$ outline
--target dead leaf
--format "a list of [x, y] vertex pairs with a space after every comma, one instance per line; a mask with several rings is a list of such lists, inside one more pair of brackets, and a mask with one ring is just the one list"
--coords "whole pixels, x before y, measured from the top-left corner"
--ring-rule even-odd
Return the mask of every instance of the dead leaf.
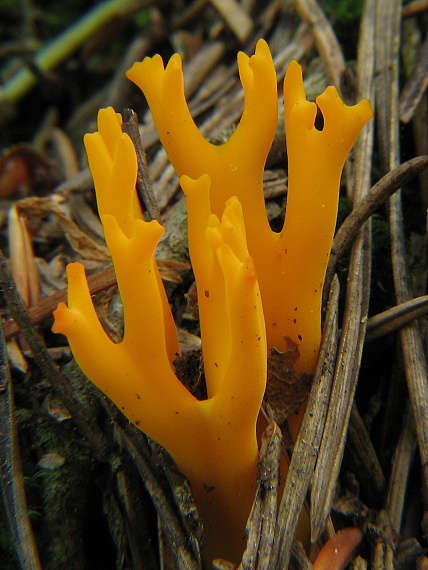
[[158, 267], [160, 275], [164, 279], [171, 282], [178, 283], [182, 283], [181, 272], [190, 269], [190, 264], [170, 259], [156, 259], [156, 263]]
[[31, 219], [42, 219], [47, 216], [54, 215], [65, 234], [66, 238], [73, 249], [85, 259], [97, 261], [107, 261], [111, 259], [108, 250], [105, 246], [99, 244], [90, 238], [83, 232], [78, 227], [72, 220], [67, 217], [56, 201], [51, 198], [45, 198], [31, 197], [18, 202], [19, 211]]
[[34, 260], [34, 254], [31, 241], [28, 232], [25, 219], [18, 211], [15, 203], [9, 210], [8, 221], [8, 234], [9, 250], [11, 271], [19, 292], [27, 307], [37, 304], [39, 300], [39, 285], [37, 269]]
[[50, 161], [39, 151], [28, 144], [22, 144], [11, 147], [0, 160], [0, 199], [10, 199], [23, 196], [49, 193], [60, 181], [60, 179], [56, 165]]
[[280, 425], [293, 413], [297, 411], [300, 406], [307, 398], [310, 388], [312, 380], [312, 376], [306, 373], [298, 374], [294, 371], [293, 367], [300, 356], [300, 352], [297, 345], [294, 341], [287, 337], [285, 339], [287, 343], [287, 349], [282, 352], [272, 349], [268, 359], [267, 385], [265, 395], [265, 403], [269, 413], [270, 419], [276, 421]]
[[200, 400], [203, 400], [207, 398], [204, 370], [201, 350], [191, 350], [178, 357], [173, 362], [176, 375], [178, 378], [194, 396]]

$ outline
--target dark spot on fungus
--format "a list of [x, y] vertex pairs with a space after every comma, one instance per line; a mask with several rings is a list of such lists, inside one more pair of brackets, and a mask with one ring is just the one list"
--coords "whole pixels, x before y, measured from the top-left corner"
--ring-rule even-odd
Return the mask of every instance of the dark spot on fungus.
[[137, 399], [140, 399], [141, 398], [139, 394], [137, 393], [136, 395]]
[[302, 335], [299, 334], [298, 337], [299, 340], [302, 341]]
[[217, 369], [218, 367], [218, 363], [214, 362], [214, 365]]
[[294, 319], [293, 322], [295, 325], [297, 321], [297, 319]]
[[211, 491], [215, 490], [215, 486], [208, 485], [204, 483], [203, 485], [207, 493], [211, 492]]
[[209, 297], [209, 290], [205, 290], [204, 293], [205, 297]]

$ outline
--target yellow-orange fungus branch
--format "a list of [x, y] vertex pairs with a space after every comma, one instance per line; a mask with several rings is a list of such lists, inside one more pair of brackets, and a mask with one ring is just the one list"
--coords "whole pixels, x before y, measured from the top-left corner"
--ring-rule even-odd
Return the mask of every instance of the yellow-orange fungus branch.
[[170, 451], [180, 470], [189, 478], [204, 525], [207, 545], [204, 560], [220, 556], [238, 563], [245, 547], [245, 525], [252, 505], [256, 483], [258, 451], [256, 425], [266, 383], [268, 348], [286, 349], [289, 338], [299, 346], [300, 355], [295, 364], [296, 373], [313, 373], [317, 361], [321, 332], [320, 315], [322, 286], [335, 225], [340, 177], [345, 159], [359, 132], [372, 113], [367, 100], [348, 108], [331, 87], [316, 100], [325, 124], [320, 132], [314, 126], [317, 105], [306, 101], [300, 65], [291, 62], [283, 84], [289, 171], [289, 189], [285, 222], [281, 233], [271, 231], [266, 217], [263, 193], [263, 168], [277, 125], [277, 88], [274, 64], [267, 44], [260, 39], [254, 56], [238, 55], [238, 67], [245, 94], [244, 114], [234, 133], [223, 146], [214, 146], [203, 138], [192, 119], [185, 100], [180, 56], [173, 56], [165, 69], [159, 55], [134, 65], [127, 75], [145, 92], [165, 151], [180, 176], [180, 183], [187, 197], [189, 246], [197, 287], [208, 400], [198, 402], [174, 375], [173, 361], [180, 353], [175, 326], [153, 254], [164, 231], [157, 221], [145, 222], [136, 195], [137, 160], [131, 139], [121, 131], [121, 117], [110, 108], [99, 111], [97, 132], [84, 137], [107, 244], [112, 256], [124, 310], [124, 339], [115, 345], [103, 330], [94, 308], [81, 263], [68, 266], [69, 292], [68, 307], [62, 302], [55, 313], [55, 332], [67, 334], [73, 354], [82, 370], [139, 428]]
[[[269, 348], [284, 350], [287, 346], [285, 337], [291, 338], [299, 347], [301, 355], [295, 365], [296, 372], [314, 373], [321, 337], [321, 297], [324, 277], [336, 221], [340, 177], [346, 158], [362, 127], [373, 116], [370, 104], [365, 100], [352, 107], [345, 106], [334, 87], [330, 87], [316, 99], [323, 116], [324, 126], [321, 132], [314, 127], [317, 105], [306, 100], [300, 65], [291, 62], [284, 81], [284, 97], [287, 147], [289, 166], [289, 186], [286, 217], [283, 229], [279, 234], [271, 231], [265, 214], [262, 181], [264, 164], [275, 132], [277, 117], [277, 95], [275, 70], [267, 43], [260, 39], [254, 57], [238, 54], [238, 66], [245, 94], [245, 103], [242, 118], [231, 138], [221, 146], [213, 145], [204, 139], [192, 119], [185, 100], [180, 55], [173, 55], [165, 69], [159, 55], [135, 64], [126, 75], [145, 93], [162, 143], [177, 173], [195, 178], [208, 174], [211, 180], [208, 197], [212, 213], [220, 215], [226, 200], [235, 194], [242, 204], [249, 250], [253, 258], [262, 296]], [[187, 186], [182, 187], [188, 198], [189, 216], [189, 247], [200, 242], [201, 230], [191, 211], [205, 211], [208, 207], [205, 187], [200, 197], [192, 195], [191, 200]], [[197, 285], [200, 290], [210, 290], [211, 277], [204, 270]], [[214, 364], [209, 347], [203, 346], [205, 367], [211, 368]], [[210, 310], [205, 302], [200, 310]]]
[[[55, 313], [54, 331], [66, 334], [77, 362], [85, 373], [123, 412], [131, 421], [170, 452], [181, 470], [190, 479], [205, 529], [208, 558], [219, 556], [239, 561], [245, 546], [245, 526], [254, 497], [258, 453], [256, 423], [265, 388], [267, 351], [264, 320], [256, 274], [246, 244], [242, 209], [236, 197], [228, 200], [221, 220], [207, 210], [203, 223], [205, 227], [199, 253], [205, 260], [205, 267], [218, 288], [211, 296], [219, 337], [213, 353], [221, 364], [207, 375], [208, 385], [213, 386], [206, 401], [197, 401], [176, 377], [171, 364], [179, 352], [177, 337], [171, 314], [153, 255], [164, 229], [156, 221], [144, 222], [135, 195], [137, 166], [134, 148], [128, 136], [119, 130], [120, 119], [111, 108], [99, 112], [99, 131], [84, 138], [95, 183], [99, 209], [107, 243], [112, 256], [124, 308], [124, 337], [120, 343], [113, 343], [102, 328], [91, 299], [82, 264], [75, 263], [68, 266], [69, 306], [61, 303]], [[208, 190], [210, 179], [206, 176], [197, 180], [185, 179], [182, 184], [191, 186], [198, 194]], [[208, 314], [200, 317], [203, 329], [209, 331], [213, 318]]]

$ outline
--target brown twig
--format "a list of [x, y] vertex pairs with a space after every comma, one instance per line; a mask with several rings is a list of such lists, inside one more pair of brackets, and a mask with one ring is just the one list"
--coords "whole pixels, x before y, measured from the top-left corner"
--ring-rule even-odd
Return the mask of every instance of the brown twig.
[[326, 274], [326, 291], [333, 276], [337, 262], [352, 242], [360, 228], [377, 209], [394, 193], [410, 180], [428, 167], [428, 155], [411, 159], [396, 168], [387, 174], [373, 186], [364, 198], [357, 205], [343, 223], [337, 232], [333, 242], [330, 258]]
[[[41, 323], [42, 321], [51, 316], [53, 311], [57, 308], [58, 303], [62, 302], [66, 302], [67, 298], [68, 289], [64, 288], [45, 299], [41, 301], [36, 305], [26, 310], [28, 317], [33, 325]], [[91, 294], [92, 295], [117, 284], [114, 268], [110, 266], [93, 274], [88, 277], [88, 283]], [[4, 326], [6, 340], [19, 333], [20, 325], [16, 319], [13, 321], [5, 321]]]
[[13, 539], [13, 544], [20, 568], [24, 570], [42, 570], [35, 541], [29, 518], [25, 492], [15, 415], [12, 383], [9, 366], [6, 343], [3, 333], [3, 329], [0, 322], [0, 478], [2, 493], [6, 514]]
[[[34, 306], [27, 309], [27, 313], [33, 325], [39, 324], [48, 318], [52, 316], [53, 311], [57, 308], [58, 303], [67, 301], [68, 288], [66, 287], [39, 302]], [[87, 278], [88, 284], [91, 296], [117, 284], [116, 276], [113, 265], [91, 274]], [[190, 265], [184, 262], [173, 260], [161, 259], [157, 259], [157, 264], [163, 279], [179, 283], [181, 279], [179, 272], [189, 269]], [[4, 321], [4, 328], [6, 339], [9, 339], [20, 332], [19, 323], [13, 321]]]
[[370, 342], [378, 338], [401, 328], [405, 326], [415, 319], [425, 315], [428, 311], [428, 294], [400, 304], [368, 319], [367, 326], [366, 342]]
[[147, 156], [141, 142], [138, 125], [138, 118], [135, 112], [130, 109], [123, 110], [123, 117], [122, 130], [129, 135], [133, 143], [136, 153], [138, 165], [138, 172], [137, 176], [136, 187], [139, 198], [148, 214], [151, 220], [156, 220], [160, 221], [160, 214], [152, 188], [148, 169]]
[[326, 69], [330, 84], [335, 86], [344, 97], [343, 89], [346, 66], [345, 60], [339, 43], [333, 29], [324, 12], [316, 0], [295, 0], [296, 9], [303, 21], [308, 22], [312, 27], [317, 47]]
[[[344, 315], [337, 354], [331, 395], [329, 403], [325, 427], [313, 480], [311, 498], [311, 528], [312, 540], [317, 540], [323, 531], [333, 503], [345, 446], [346, 436], [351, 415], [362, 355], [370, 293], [371, 257], [371, 223], [365, 223], [359, 230], [351, 251]], [[361, 31], [358, 52], [359, 71], [358, 76], [358, 97], [365, 97], [373, 101], [374, 93], [373, 83], [374, 69], [373, 13], [375, 8], [375, 0], [369, 0], [365, 4], [361, 25]], [[374, 129], [371, 121], [364, 130], [356, 145], [355, 154], [353, 199], [355, 209], [364, 200], [369, 192]]]

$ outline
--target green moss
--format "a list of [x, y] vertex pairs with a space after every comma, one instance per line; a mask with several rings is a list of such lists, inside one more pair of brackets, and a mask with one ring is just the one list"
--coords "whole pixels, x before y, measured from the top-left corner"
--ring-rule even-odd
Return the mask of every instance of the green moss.
[[363, 0], [322, 0], [321, 5], [326, 12], [330, 14], [334, 19], [336, 24], [347, 23], [360, 19], [363, 5]]
[[152, 18], [151, 13], [147, 10], [142, 10], [135, 15], [134, 22], [137, 28], [141, 29], [145, 29], [149, 27], [151, 23]]
[[347, 61], [356, 59], [356, 47], [358, 43], [359, 30], [363, 4], [363, 0], [322, 0], [321, 4], [333, 26], [338, 39], [344, 52], [345, 57]]

